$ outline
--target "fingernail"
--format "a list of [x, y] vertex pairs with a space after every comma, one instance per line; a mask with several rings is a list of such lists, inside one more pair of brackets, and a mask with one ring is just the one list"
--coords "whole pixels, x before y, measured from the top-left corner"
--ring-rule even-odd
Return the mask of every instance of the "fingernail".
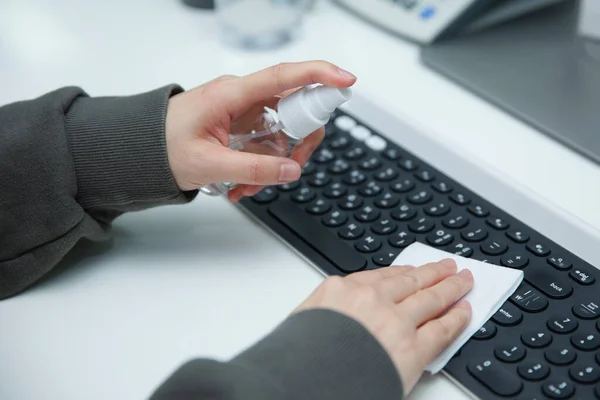
[[461, 308], [469, 310], [471, 309], [471, 305], [468, 301], [464, 300], [461, 300], [460, 302], [456, 304], [457, 309], [458, 308]]
[[338, 73], [342, 76], [346, 78], [355, 79], [357, 79], [357, 77], [353, 74], [341, 68], [338, 68]]
[[473, 276], [470, 270], [466, 269], [462, 269], [457, 275], [463, 278], [468, 280], [472, 280], [473, 278]]
[[279, 182], [290, 182], [295, 181], [300, 178], [301, 173], [301, 169], [298, 164], [294, 163], [287, 163], [280, 166]]
[[444, 264], [444, 265], [452, 267], [456, 267], [456, 264], [454, 260], [452, 259], [448, 258], [440, 261], [440, 263]]

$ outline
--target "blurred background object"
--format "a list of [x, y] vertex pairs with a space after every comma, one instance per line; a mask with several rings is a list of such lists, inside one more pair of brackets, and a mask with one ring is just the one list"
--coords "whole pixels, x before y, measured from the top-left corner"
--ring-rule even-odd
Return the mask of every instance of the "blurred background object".
[[246, 49], [271, 49], [287, 43], [296, 37], [302, 25], [303, 19], [313, 1], [303, 0], [215, 0], [215, 6], [219, 25], [223, 39], [229, 44]]
[[208, 9], [213, 9], [214, 7], [214, 0], [182, 0], [186, 5], [197, 8]]
[[581, 0], [578, 28], [579, 34], [590, 39], [600, 40], [600, 1], [596, 0]]

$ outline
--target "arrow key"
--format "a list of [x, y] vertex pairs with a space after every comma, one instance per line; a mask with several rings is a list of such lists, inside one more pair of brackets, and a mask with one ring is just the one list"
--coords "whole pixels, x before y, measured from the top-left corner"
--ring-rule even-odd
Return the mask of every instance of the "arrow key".
[[546, 331], [541, 330], [539, 331], [527, 331], [521, 335], [521, 339], [526, 346], [533, 348], [542, 348], [548, 346], [552, 341], [552, 335]]

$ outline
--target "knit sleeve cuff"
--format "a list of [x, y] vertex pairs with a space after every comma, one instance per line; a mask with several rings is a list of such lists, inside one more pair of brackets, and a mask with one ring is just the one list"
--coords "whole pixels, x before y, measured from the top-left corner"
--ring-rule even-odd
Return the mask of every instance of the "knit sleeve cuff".
[[168, 101], [170, 97], [183, 91], [178, 85], [170, 85], [143, 94], [119, 97], [80, 97], [74, 102], [65, 115], [66, 123], [77, 182], [77, 200], [85, 209], [108, 208], [136, 210], [164, 204], [184, 203], [191, 201], [198, 191], [183, 192], [178, 188], [170, 168], [166, 151], [165, 126]]

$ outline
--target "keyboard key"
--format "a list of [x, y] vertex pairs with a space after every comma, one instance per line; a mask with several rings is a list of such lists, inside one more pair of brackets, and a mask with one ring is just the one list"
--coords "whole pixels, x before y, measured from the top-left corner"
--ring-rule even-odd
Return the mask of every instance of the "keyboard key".
[[577, 357], [576, 352], [571, 349], [562, 347], [560, 348], [553, 348], [549, 349], [544, 353], [545, 357], [549, 362], [553, 364], [562, 366], [563, 365], [567, 365], [573, 363]]
[[500, 255], [504, 253], [508, 250], [508, 245], [501, 241], [489, 240], [483, 243], [482, 243], [480, 247], [482, 252], [485, 254], [494, 256], [496, 255]]
[[379, 152], [384, 150], [387, 146], [387, 144], [386, 140], [380, 137], [375, 135], [372, 135], [366, 139], [364, 143], [368, 147], [375, 151]]
[[583, 269], [579, 268], [574, 268], [569, 274], [570, 277], [575, 281], [580, 284], [585, 285], [590, 285], [594, 283], [595, 281], [595, 277], [589, 272]]
[[350, 131], [357, 126], [357, 122], [352, 118], [348, 116], [344, 115], [337, 117], [334, 121], [335, 127], [339, 129], [340, 130], [348, 132]]
[[338, 235], [344, 239], [351, 240], [359, 238], [363, 235], [365, 231], [363, 227], [355, 223], [349, 223], [338, 230]]
[[512, 268], [521, 269], [528, 265], [529, 261], [528, 256], [522, 253], [517, 252], [516, 250], [505, 255], [501, 259], [501, 264], [506, 267]]
[[257, 203], [260, 204], [266, 204], [271, 202], [277, 198], [278, 197], [278, 193], [276, 191], [273, 187], [267, 187], [258, 193], [253, 196], [252, 195], [252, 200]]
[[360, 187], [358, 191], [359, 193], [360, 194], [366, 197], [372, 197], [377, 195], [381, 193], [383, 190], [382, 186], [378, 183], [372, 180], [367, 182]]
[[425, 204], [431, 200], [433, 196], [431, 192], [427, 190], [420, 190], [422, 191], [411, 192], [413, 193], [409, 194], [407, 198], [409, 202], [413, 204], [420, 205]]
[[347, 188], [343, 185], [337, 182], [330, 185], [324, 190], [323, 195], [328, 198], [334, 199], [341, 198], [341, 197], [346, 195], [347, 193]]
[[594, 299], [586, 298], [584, 299], [579, 299], [575, 304], [572, 309], [573, 314], [579, 318], [584, 319], [596, 319], [600, 314], [600, 307], [598, 306], [599, 302]]
[[478, 242], [482, 241], [487, 238], [488, 234], [488, 233], [485, 229], [481, 228], [471, 230], [465, 231], [464, 230], [461, 234], [462, 238], [470, 242]]
[[494, 393], [500, 396], [514, 396], [521, 392], [523, 384], [518, 377], [506, 369], [498, 362], [490, 358], [486, 359], [482, 359], [478, 362], [470, 362], [467, 367], [470, 374]]
[[600, 369], [598, 366], [591, 363], [579, 363], [569, 368], [569, 373], [572, 379], [578, 383], [587, 384], [592, 384], [598, 382], [600, 379]]
[[398, 255], [398, 251], [391, 251], [387, 250], [389, 251], [383, 251], [378, 253], [372, 258], [374, 263], [379, 266], [381, 266], [386, 267], [391, 265], [394, 261]]
[[349, 194], [341, 199], [339, 202], [339, 206], [343, 209], [348, 210], [353, 210], [357, 209], [362, 206], [364, 202], [362, 198], [361, 198], [355, 194]]
[[520, 364], [517, 370], [519, 375], [526, 380], [535, 381], [541, 380], [546, 378], [550, 373], [550, 368], [545, 362], [536, 360], [528, 360], [521, 364]]
[[370, 206], [364, 206], [359, 210], [355, 212], [355, 216], [358, 221], [365, 222], [370, 222], [374, 221], [380, 217], [380, 212], [372, 207]]
[[350, 146], [350, 140], [345, 136], [341, 136], [337, 138], [336, 138], [329, 143], [330, 148], [334, 149], [335, 150], [341, 150], [346, 148]]
[[404, 204], [397, 207], [393, 212], [392, 210], [391, 216], [395, 219], [401, 221], [408, 221], [413, 219], [417, 214], [416, 210], [411, 206]]
[[364, 141], [371, 136], [371, 131], [367, 128], [361, 125], [357, 125], [349, 131], [350, 135], [355, 139], [359, 141]]
[[573, 317], [569, 316], [559, 315], [553, 315], [548, 319], [547, 324], [548, 328], [552, 331], [559, 334], [567, 334], [575, 331], [579, 325], [577, 321]]
[[335, 210], [337, 211], [333, 211], [326, 215], [322, 218], [322, 222], [325, 226], [330, 227], [338, 227], [344, 224], [348, 219], [348, 217], [342, 212]]
[[400, 200], [399, 196], [391, 192], [387, 191], [386, 191], [376, 199], [375, 198], [374, 204], [378, 207], [383, 209], [387, 209], [395, 207], [399, 204]]
[[306, 162], [306, 163], [302, 168], [302, 176], [309, 176], [313, 174], [316, 170], [316, 165], [310, 160]]
[[380, 235], [387, 235], [392, 233], [397, 229], [397, 225], [390, 219], [380, 219], [377, 223], [372, 226], [372, 231], [377, 234]]
[[536, 331], [527, 331], [522, 334], [521, 337], [522, 342], [527, 346], [533, 348], [540, 348], [547, 347], [552, 341], [552, 334], [544, 330], [538, 330]]
[[548, 258], [548, 263], [554, 267], [554, 268], [565, 271], [571, 269], [572, 265], [572, 263], [563, 257], [561, 256], [556, 255]]
[[442, 181], [438, 181], [438, 182], [431, 184], [432, 188], [438, 192], [443, 194], [448, 193], [452, 191], [452, 187], [448, 184], [447, 183]]
[[451, 195], [450, 194], [450, 199], [454, 202], [459, 205], [464, 205], [469, 204], [471, 200], [465, 195], [461, 193], [455, 193]]
[[523, 232], [519, 230], [514, 230], [506, 232], [506, 236], [510, 238], [512, 240], [517, 243], [525, 243], [529, 241], [529, 236]]
[[526, 247], [528, 251], [535, 255], [542, 257], [544, 257], [550, 254], [550, 250], [545, 246], [539, 243], [528, 243]]
[[398, 174], [397, 170], [388, 167], [379, 172], [375, 174], [375, 179], [379, 181], [385, 182], [390, 181], [394, 179], [398, 176]]
[[409, 229], [414, 232], [417, 233], [427, 233], [434, 229], [435, 225], [435, 223], [430, 219], [426, 217], [422, 217], [414, 221], [409, 224]]
[[342, 174], [347, 172], [351, 168], [350, 164], [346, 161], [341, 159], [337, 159], [339, 160], [336, 160], [331, 164], [327, 167], [327, 171], [333, 174]]
[[446, 218], [442, 221], [442, 224], [446, 227], [452, 229], [461, 229], [465, 227], [469, 224], [469, 219], [467, 216], [458, 214], [454, 214]]
[[513, 326], [518, 324], [522, 321], [523, 317], [522, 312], [509, 302], [505, 302], [503, 306], [492, 316], [492, 320], [498, 324], [504, 326]]
[[322, 229], [321, 225], [315, 220], [295, 211], [295, 207], [293, 203], [286, 201], [282, 201], [270, 205], [268, 211], [272, 215], [320, 254], [327, 259], [337, 268], [343, 272], [349, 273], [361, 270], [365, 268], [367, 264], [367, 260], [352, 248], [342, 241], [339, 238], [335, 233]]
[[366, 175], [360, 171], [356, 170], [352, 170], [354, 171], [349, 172], [344, 176], [342, 180], [345, 184], [350, 185], [358, 185], [362, 183], [366, 180]]
[[546, 295], [551, 298], [558, 299], [569, 297], [573, 291], [571, 284], [556, 271], [546, 268], [540, 268], [532, 269], [531, 267], [526, 270], [525, 279], [526, 281]]
[[331, 208], [331, 203], [328, 201], [324, 199], [317, 199], [306, 208], [307, 212], [313, 215], [322, 215], [328, 212]]
[[391, 246], [398, 248], [404, 248], [412, 244], [415, 240], [415, 236], [411, 234], [406, 231], [400, 231], [389, 238], [388, 242], [389, 242]]
[[452, 242], [454, 238], [452, 234], [446, 231], [442, 230], [437, 230], [427, 236], [427, 240], [430, 245], [439, 247], [447, 245]]
[[301, 184], [300, 181], [295, 181], [290, 183], [279, 185], [277, 186], [278, 190], [282, 192], [290, 192], [299, 188]]
[[473, 339], [478, 340], [488, 340], [492, 338], [496, 335], [497, 331], [497, 327], [496, 326], [493, 322], [489, 321], [487, 321], [472, 337]]
[[381, 240], [373, 236], [368, 236], [355, 244], [355, 248], [359, 251], [365, 253], [371, 253], [376, 251], [381, 248], [382, 244]]
[[458, 242], [450, 246], [447, 250], [448, 251], [457, 255], [467, 258], [471, 257], [473, 253], [473, 248], [469, 245], [462, 242]]
[[424, 182], [430, 182], [434, 180], [435, 178], [434, 174], [429, 170], [424, 169], [419, 171], [414, 174], [417, 179]]
[[600, 347], [600, 337], [598, 333], [594, 332], [584, 332], [580, 331], [580, 332], [574, 334], [571, 338], [571, 342], [577, 349], [585, 351], [594, 351]]
[[334, 160], [335, 156], [329, 149], [325, 148], [321, 148], [321, 149], [314, 153], [312, 159], [315, 162], [319, 164], [325, 164], [330, 162]]
[[322, 187], [330, 183], [331, 179], [329, 175], [324, 172], [320, 171], [321, 172], [318, 172], [314, 175], [310, 177], [307, 181], [310, 186], [317, 187]]
[[410, 172], [415, 171], [418, 167], [415, 161], [411, 159], [404, 159], [398, 162], [399, 167], [403, 169], [408, 172]]
[[440, 202], [440, 203], [427, 207], [424, 210], [425, 213], [431, 216], [442, 216], [448, 214], [450, 211], [450, 207], [448, 203], [446, 202]]
[[384, 157], [391, 161], [395, 161], [399, 159], [401, 157], [400, 153], [398, 149], [393, 147], [388, 147], [383, 153]]
[[390, 189], [398, 193], [405, 193], [414, 189], [415, 185], [415, 184], [412, 180], [408, 179], [403, 179], [401, 180], [390, 184]]
[[477, 217], [485, 217], [489, 215], [489, 211], [483, 207], [479, 205], [471, 205], [468, 207], [468, 211], [473, 215]]
[[376, 169], [381, 165], [381, 161], [376, 157], [371, 157], [359, 163], [359, 167], [362, 169], [370, 171]]
[[552, 399], [569, 399], [573, 394], [575, 390], [574, 385], [570, 382], [564, 379], [553, 379], [542, 384], [542, 390], [544, 394]]
[[311, 189], [307, 187], [303, 187], [298, 191], [292, 195], [292, 200], [297, 203], [306, 203], [312, 200], [316, 197], [316, 193]]
[[522, 310], [528, 312], [534, 313], [542, 311], [547, 308], [549, 303], [546, 297], [545, 297], [535, 289], [526, 283], [522, 283], [515, 292], [509, 299]]
[[363, 147], [358, 147], [358, 146], [350, 149], [345, 152], [343, 156], [347, 159], [350, 160], [357, 160], [361, 158], [365, 155], [366, 151]]
[[517, 362], [523, 359], [526, 355], [526, 351], [525, 347], [520, 344], [512, 344], [510, 345], [501, 345], [496, 347], [494, 351], [495, 356], [501, 361], [509, 363]]
[[490, 216], [486, 221], [487, 224], [492, 227], [498, 230], [504, 230], [508, 228], [509, 227], [509, 223], [504, 219], [500, 217]]

